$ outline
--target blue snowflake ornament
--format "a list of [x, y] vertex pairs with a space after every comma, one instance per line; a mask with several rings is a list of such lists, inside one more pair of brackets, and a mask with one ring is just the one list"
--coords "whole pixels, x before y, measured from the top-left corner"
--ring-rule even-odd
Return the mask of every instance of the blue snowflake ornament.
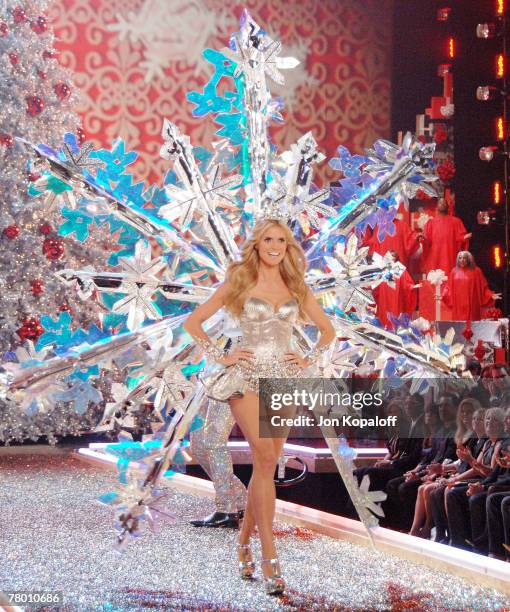
[[89, 237], [89, 226], [94, 222], [94, 216], [84, 209], [72, 210], [64, 207], [61, 212], [62, 216], [67, 220], [59, 226], [58, 235], [65, 236], [75, 234], [76, 239], [83, 242]]
[[63, 391], [60, 391], [53, 394], [54, 399], [66, 402], [73, 402], [75, 411], [82, 416], [88, 409], [90, 403], [99, 404], [103, 398], [102, 394], [89, 382], [87, 380], [75, 379], [69, 388]]

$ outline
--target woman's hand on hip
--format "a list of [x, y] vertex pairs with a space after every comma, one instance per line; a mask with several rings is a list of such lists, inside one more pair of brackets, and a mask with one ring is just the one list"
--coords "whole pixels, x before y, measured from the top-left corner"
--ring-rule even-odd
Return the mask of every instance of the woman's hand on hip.
[[218, 363], [225, 366], [231, 366], [239, 363], [242, 366], [248, 369], [252, 367], [253, 357], [253, 351], [249, 349], [236, 348], [229, 354], [218, 360]]
[[302, 369], [309, 368], [310, 364], [306, 358], [294, 352], [285, 353], [283, 361], [287, 363], [287, 364], [296, 365]]

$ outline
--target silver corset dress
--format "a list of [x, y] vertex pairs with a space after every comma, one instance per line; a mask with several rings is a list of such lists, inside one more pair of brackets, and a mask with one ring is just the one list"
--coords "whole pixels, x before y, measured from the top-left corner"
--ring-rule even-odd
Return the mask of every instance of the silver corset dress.
[[241, 362], [231, 366], [216, 366], [212, 372], [205, 373], [201, 378], [208, 396], [219, 401], [226, 401], [231, 398], [242, 396], [247, 390], [259, 393], [259, 378], [276, 378], [301, 377], [303, 371], [300, 367], [283, 361], [284, 354], [293, 350], [291, 342], [293, 326], [298, 317], [299, 308], [296, 300], [292, 299], [281, 305], [276, 309], [267, 301], [253, 297], [246, 299], [239, 322], [242, 333], [242, 340], [236, 348], [247, 348], [254, 352], [253, 361], [249, 364]]

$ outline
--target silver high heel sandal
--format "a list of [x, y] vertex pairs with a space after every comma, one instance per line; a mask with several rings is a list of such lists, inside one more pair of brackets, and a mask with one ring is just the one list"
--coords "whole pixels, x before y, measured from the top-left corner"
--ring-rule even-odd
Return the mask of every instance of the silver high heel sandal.
[[239, 569], [241, 578], [246, 579], [251, 579], [255, 572], [255, 562], [254, 564], [251, 548], [249, 544], [238, 544], [239, 565]]
[[263, 559], [261, 562], [262, 565], [267, 564], [271, 566], [271, 574], [268, 576], [263, 575], [266, 591], [266, 593], [270, 595], [278, 595], [283, 593], [285, 589], [285, 583], [282, 577], [279, 563], [278, 559], [274, 558], [275, 559]]

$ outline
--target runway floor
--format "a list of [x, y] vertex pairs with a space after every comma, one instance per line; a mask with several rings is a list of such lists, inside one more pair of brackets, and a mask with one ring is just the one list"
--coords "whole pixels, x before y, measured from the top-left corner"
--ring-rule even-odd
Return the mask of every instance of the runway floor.
[[213, 612], [283, 610], [289, 611], [404, 610], [502, 610], [510, 608], [510, 599], [492, 589], [484, 589], [452, 575], [407, 562], [395, 556], [317, 534], [304, 529], [278, 523], [275, 529], [282, 567], [288, 586], [288, 592], [279, 599], [265, 595], [261, 578], [250, 583], [238, 578], [235, 554], [236, 531], [192, 528], [187, 521], [212, 511], [211, 500], [168, 489], [168, 512], [174, 515], [174, 520], [163, 523], [156, 534], [144, 533], [119, 557], [113, 550], [113, 510], [95, 501], [100, 494], [113, 490], [116, 480], [114, 473], [81, 462], [71, 455], [4, 455], [0, 457], [0, 591], [63, 591], [65, 605], [38, 609], [120, 612], [126, 610], [196, 610]]

